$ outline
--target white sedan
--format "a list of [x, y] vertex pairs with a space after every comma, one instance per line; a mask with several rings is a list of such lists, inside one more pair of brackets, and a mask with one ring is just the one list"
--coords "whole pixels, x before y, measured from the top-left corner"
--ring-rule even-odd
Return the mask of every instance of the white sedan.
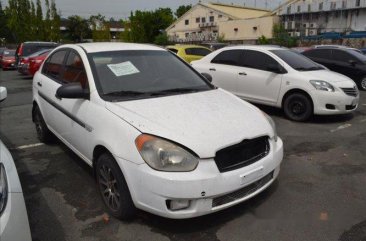
[[277, 136], [274, 124], [271, 118], [252, 105], [223, 90], [216, 88], [188, 64], [170, 52], [154, 46], [122, 43], [91, 43], [87, 44], [65, 45], [53, 50], [33, 79], [33, 118], [40, 141], [48, 141], [54, 134], [94, 169], [98, 188], [104, 202], [111, 214], [118, 218], [125, 219], [132, 217], [137, 208], [169, 218], [189, 218], [215, 212], [239, 203], [256, 195], [271, 185], [278, 175], [283, 155], [283, 143]]
[[256, 103], [282, 108], [285, 114], [289, 119], [297, 121], [304, 121], [310, 118], [313, 114], [324, 115], [344, 114], [355, 111], [358, 105], [359, 99], [359, 92], [354, 82], [346, 76], [330, 71], [300, 54], [285, 48], [273, 46], [233, 46], [221, 49], [214, 52], [197, 61], [191, 63], [194, 68], [202, 73], [209, 73], [212, 77], [213, 83], [218, 86], [246, 100]]
[[[28, 241], [32, 240], [31, 237], [27, 213], [21, 186], [15, 165], [11, 155], [0, 139], [0, 240], [3, 241], [16, 241], [14, 240]], [[5, 87], [0, 87], [0, 102], [6, 98], [7, 94]]]

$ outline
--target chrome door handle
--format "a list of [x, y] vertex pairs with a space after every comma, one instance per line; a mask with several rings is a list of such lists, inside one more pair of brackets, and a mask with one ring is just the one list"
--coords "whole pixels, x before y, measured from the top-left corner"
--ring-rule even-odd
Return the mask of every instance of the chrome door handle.
[[214, 68], [210, 68], [209, 71], [216, 71], [216, 69]]
[[42, 83], [41, 82], [37, 82], [37, 85], [41, 87], [42, 87]]
[[248, 74], [244, 72], [240, 72], [239, 75], [247, 76], [246, 75]]

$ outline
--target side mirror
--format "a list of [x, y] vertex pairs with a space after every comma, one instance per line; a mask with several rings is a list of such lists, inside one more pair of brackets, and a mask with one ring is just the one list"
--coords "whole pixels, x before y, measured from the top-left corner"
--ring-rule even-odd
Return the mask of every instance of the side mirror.
[[57, 89], [56, 93], [56, 97], [60, 99], [62, 98], [73, 99], [89, 99], [89, 94], [90, 94], [88, 90], [82, 88], [80, 84], [81, 83], [74, 83], [70, 84], [67, 84], [62, 86]]
[[209, 82], [212, 82], [212, 76], [210, 74], [206, 73], [201, 73], [202, 76], [206, 78]]
[[5, 87], [1, 87], [0, 85], [0, 102], [1, 102], [7, 98], [7, 89]]
[[277, 65], [275, 64], [271, 64], [267, 66], [267, 70], [271, 72], [280, 74], [284, 73], [284, 69], [278, 64]]

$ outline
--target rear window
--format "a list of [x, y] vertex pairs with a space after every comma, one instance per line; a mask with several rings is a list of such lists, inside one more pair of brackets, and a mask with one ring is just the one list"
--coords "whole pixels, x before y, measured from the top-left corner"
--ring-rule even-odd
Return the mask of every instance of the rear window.
[[186, 54], [188, 55], [205, 56], [212, 52], [211, 51], [207, 49], [203, 48], [189, 48], [185, 49]]
[[23, 57], [29, 56], [34, 53], [43, 50], [48, 49], [52, 49], [58, 46], [55, 44], [50, 44], [48, 45], [44, 44], [40, 45], [36, 44], [24, 44], [23, 46], [23, 50], [21, 54]]
[[168, 48], [168, 50], [176, 54], [178, 53], [178, 50], [173, 48]]
[[15, 50], [6, 50], [3, 52], [3, 56], [15, 56]]
[[302, 53], [304, 55], [311, 58], [328, 59], [332, 58], [331, 57], [331, 49], [314, 49], [312, 50], [306, 51]]

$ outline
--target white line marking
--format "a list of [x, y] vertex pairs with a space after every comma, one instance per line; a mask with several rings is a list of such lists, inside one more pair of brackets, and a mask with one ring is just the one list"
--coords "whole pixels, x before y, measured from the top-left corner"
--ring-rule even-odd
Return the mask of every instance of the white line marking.
[[366, 119], [364, 119], [359, 122], [361, 123], [366, 122]]
[[335, 132], [343, 129], [348, 128], [352, 126], [351, 124], [345, 124], [343, 125], [339, 126], [335, 129], [329, 131], [331, 132]]
[[19, 146], [15, 148], [11, 148], [11, 149], [20, 150], [31, 148], [41, 146], [45, 144], [43, 143], [34, 143], [36, 144], [31, 144], [27, 145]]

